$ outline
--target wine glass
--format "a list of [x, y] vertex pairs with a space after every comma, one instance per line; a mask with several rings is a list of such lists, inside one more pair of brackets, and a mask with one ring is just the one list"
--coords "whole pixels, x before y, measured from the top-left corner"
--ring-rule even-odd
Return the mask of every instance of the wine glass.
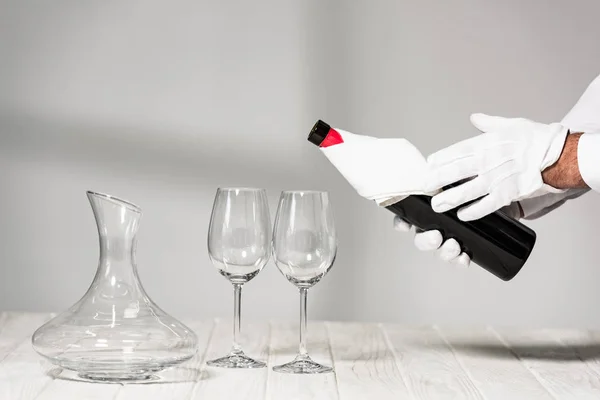
[[287, 373], [302, 374], [324, 373], [334, 371], [331, 367], [317, 363], [309, 357], [306, 346], [307, 316], [306, 312], [307, 296], [308, 289], [320, 281], [330, 269], [334, 262], [337, 250], [337, 239], [332, 212], [327, 192], [311, 191], [283, 191], [280, 196], [273, 236], [273, 252], [275, 263], [282, 274], [293, 284], [300, 289], [300, 341], [298, 354], [293, 361], [273, 368], [274, 371]]
[[215, 196], [208, 234], [208, 248], [210, 259], [219, 272], [233, 284], [234, 296], [233, 346], [230, 352], [227, 356], [206, 362], [211, 366], [230, 368], [259, 368], [267, 366], [264, 362], [255, 360], [245, 355], [239, 343], [241, 315], [241, 291], [244, 284], [254, 278], [266, 264], [269, 258], [271, 250], [271, 226], [267, 195], [265, 189], [241, 188], [219, 188]]

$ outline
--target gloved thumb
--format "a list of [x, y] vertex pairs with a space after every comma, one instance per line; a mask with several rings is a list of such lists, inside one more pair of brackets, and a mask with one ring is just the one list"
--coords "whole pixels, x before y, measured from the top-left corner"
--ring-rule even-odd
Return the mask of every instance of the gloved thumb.
[[479, 113], [475, 113], [470, 116], [470, 121], [476, 128], [482, 132], [486, 132], [497, 131], [505, 129], [511, 124], [511, 119], [495, 116], [490, 116], [485, 114]]

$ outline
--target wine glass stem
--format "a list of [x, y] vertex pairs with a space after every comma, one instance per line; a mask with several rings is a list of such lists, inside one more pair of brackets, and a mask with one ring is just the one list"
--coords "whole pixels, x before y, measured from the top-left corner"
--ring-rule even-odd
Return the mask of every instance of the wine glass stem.
[[308, 288], [300, 288], [300, 337], [299, 352], [299, 356], [304, 358], [308, 356], [306, 345], [307, 319], [307, 294]]
[[233, 284], [234, 288], [234, 310], [233, 333], [233, 339], [232, 354], [238, 354], [243, 352], [239, 343], [240, 330], [241, 320], [241, 296], [242, 284], [237, 283]]

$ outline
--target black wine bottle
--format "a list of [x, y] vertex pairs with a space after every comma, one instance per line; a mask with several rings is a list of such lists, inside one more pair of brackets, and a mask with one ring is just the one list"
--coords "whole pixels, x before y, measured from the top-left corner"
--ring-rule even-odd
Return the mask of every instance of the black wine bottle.
[[[478, 220], [465, 222], [460, 220], [457, 216], [456, 210], [451, 210], [444, 213], [436, 213], [431, 206], [431, 197], [423, 195], [411, 195], [395, 203], [384, 207], [407, 222], [422, 230], [439, 230], [445, 240], [452, 238], [458, 242], [465, 253], [470, 257], [473, 262], [504, 281], [508, 281], [515, 277], [526, 262], [535, 244], [536, 238], [535, 232], [523, 224], [500, 211], [490, 214]], [[307, 138], [310, 142], [320, 147], [335, 145], [342, 142], [340, 134], [323, 121], [317, 121]]]

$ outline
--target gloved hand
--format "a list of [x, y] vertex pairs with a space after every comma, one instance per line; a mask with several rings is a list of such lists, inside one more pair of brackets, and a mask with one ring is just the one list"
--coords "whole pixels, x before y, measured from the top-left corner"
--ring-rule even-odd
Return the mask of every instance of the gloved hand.
[[434, 192], [449, 184], [472, 178], [456, 187], [441, 192], [432, 198], [432, 208], [437, 212], [444, 212], [474, 200], [479, 199], [473, 203], [458, 210], [457, 216], [464, 221], [479, 219], [516, 201], [546, 194], [564, 192], [543, 183], [541, 171], [555, 163], [560, 156], [569, 130], [560, 124], [543, 124], [520, 118], [506, 118], [489, 116], [482, 114], [472, 114], [471, 119], [472, 124], [484, 133], [453, 145], [428, 156], [428, 164], [431, 172], [426, 189], [427, 192]]
[[[422, 251], [436, 251], [439, 258], [444, 261], [456, 264], [462, 267], [468, 267], [471, 261], [470, 257], [462, 251], [460, 244], [457, 240], [451, 239], [444, 241], [441, 232], [437, 230], [423, 231], [419, 229], [415, 229], [414, 243], [417, 248]], [[396, 215], [394, 218], [394, 229], [401, 232], [410, 232], [413, 226]], [[507, 207], [500, 210], [512, 218], [519, 219], [521, 212], [518, 203], [514, 203]]]
[[[438, 256], [444, 261], [455, 263], [460, 266], [467, 267], [470, 265], [470, 258], [466, 253], [462, 252], [460, 244], [454, 239], [450, 239], [444, 242], [441, 232], [437, 230], [423, 231], [417, 229], [414, 238], [414, 244], [419, 250], [426, 251], [434, 251], [438, 250]], [[394, 218], [394, 229], [403, 232], [409, 232], [413, 226], [396, 215]]]

